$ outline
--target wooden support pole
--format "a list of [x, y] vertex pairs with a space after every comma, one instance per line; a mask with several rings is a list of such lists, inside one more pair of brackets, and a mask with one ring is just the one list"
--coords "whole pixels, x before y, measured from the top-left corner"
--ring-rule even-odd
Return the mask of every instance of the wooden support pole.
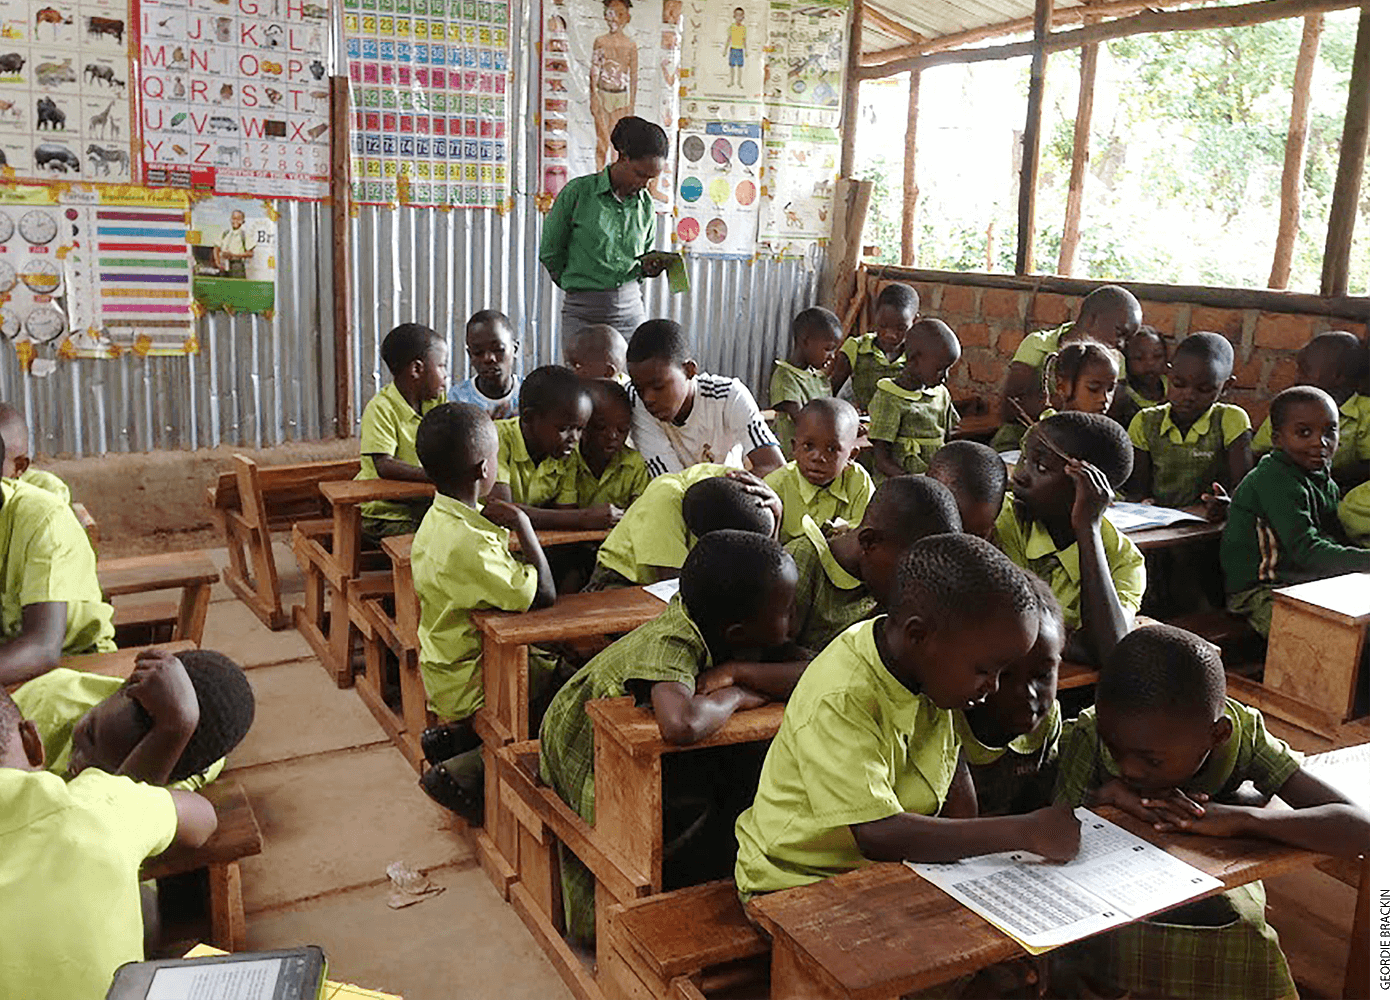
[[1039, 154], [1045, 71], [1047, 56], [1044, 45], [1049, 29], [1053, 0], [1036, 0], [1033, 45], [1025, 130], [1023, 134], [1019, 193], [1018, 198], [1018, 225], [1015, 261], [1015, 272], [1019, 275], [1028, 274], [1033, 265], [1033, 247], [1035, 227], [1035, 197], [1038, 178]]
[[916, 173], [918, 121], [922, 72], [911, 72], [909, 80], [907, 122], [907, 130], [904, 153], [903, 184], [903, 206], [901, 232], [901, 263], [905, 266], [913, 266], [915, 262], [915, 220], [918, 198], [918, 190]]
[[847, 314], [854, 292], [854, 279], [860, 263], [864, 226], [873, 187], [872, 182], [843, 178], [837, 182], [832, 206], [833, 220], [832, 234], [828, 249], [826, 268], [830, 278], [818, 294], [820, 304], [833, 310], [839, 316]]
[[1323, 257], [1320, 293], [1324, 296], [1339, 296], [1347, 294], [1350, 254], [1368, 143], [1369, 115], [1369, 7], [1363, 7], [1359, 18], [1348, 100], [1340, 146], [1338, 168]]
[[1080, 83], [1067, 194], [1065, 220], [1057, 269], [1057, 273], [1068, 276], [1072, 274], [1081, 234], [1080, 228], [1084, 179], [1089, 159], [1089, 147], [1098, 51], [1098, 44], [1089, 44], [1080, 49]]
[[854, 148], [859, 110], [860, 77], [856, 74], [859, 65], [862, 42], [864, 11], [864, 0], [853, 0], [852, 5], [848, 55], [841, 128], [840, 178], [847, 179], [852, 178], [854, 165]]
[[1309, 127], [1310, 89], [1324, 18], [1321, 13], [1304, 17], [1302, 36], [1295, 69], [1290, 118], [1281, 183], [1280, 219], [1274, 257], [1268, 282], [1268, 288], [1285, 289], [1290, 279], [1292, 259], [1299, 223], [1303, 160], [1306, 149]]
[[331, 79], [332, 114], [331, 157], [332, 297], [335, 387], [335, 425], [337, 438], [351, 437], [354, 425], [351, 398], [353, 379], [351, 343], [351, 253], [350, 234], [351, 224], [350, 137], [351, 105], [348, 77], [336, 76]]

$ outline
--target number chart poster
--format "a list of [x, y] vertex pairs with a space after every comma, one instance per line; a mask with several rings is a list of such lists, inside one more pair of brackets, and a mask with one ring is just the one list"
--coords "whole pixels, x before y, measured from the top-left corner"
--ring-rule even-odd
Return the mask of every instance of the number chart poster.
[[729, 123], [711, 122], [703, 132], [681, 131], [676, 235], [681, 244], [697, 256], [751, 258], [757, 249], [761, 160], [763, 136], [759, 123]]
[[802, 126], [769, 125], [765, 139], [759, 244], [760, 253], [779, 258], [799, 258], [807, 256], [816, 245], [825, 245], [831, 230], [830, 214], [838, 170], [840, 142], [835, 130]]
[[24, 179], [127, 182], [131, 179], [132, 126], [129, 45], [131, 39], [128, 10], [124, 0], [0, 0], [0, 163]]
[[140, 102], [143, 173], [147, 185], [276, 198], [317, 199], [329, 196], [330, 125], [329, 34], [328, 7], [301, 0], [240, 0], [236, 5], [218, 0], [140, 0]]
[[511, 193], [508, 130], [508, 83], [510, 75], [509, 4], [503, 0], [345, 0], [344, 21], [349, 74], [355, 111], [352, 135], [352, 193], [362, 203], [495, 208], [508, 202]]
[[768, 31], [769, 53], [765, 98], [768, 119], [778, 124], [835, 128], [839, 126], [843, 89], [850, 4], [841, 0], [771, 0]]
[[609, 137], [619, 119], [632, 114], [659, 124], [670, 137], [673, 150], [659, 177], [649, 187], [660, 212], [671, 209], [682, 47], [685, 19], [680, 0], [546, 0], [542, 8], [540, 190], [551, 200], [570, 179], [599, 172], [616, 157]]

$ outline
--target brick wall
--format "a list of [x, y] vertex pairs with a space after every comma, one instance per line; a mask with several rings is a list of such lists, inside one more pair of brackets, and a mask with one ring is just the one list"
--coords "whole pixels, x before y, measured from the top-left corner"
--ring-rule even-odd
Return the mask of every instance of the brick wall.
[[[962, 362], [950, 374], [950, 387], [956, 399], [981, 398], [994, 408], [1010, 357], [1026, 333], [1057, 326], [1077, 315], [1082, 296], [1023, 290], [909, 280], [919, 293], [922, 313], [942, 319], [956, 331], [963, 346]], [[1213, 331], [1224, 335], [1235, 345], [1237, 382], [1226, 398], [1247, 410], [1257, 426], [1266, 413], [1271, 395], [1292, 384], [1295, 373], [1294, 353], [1316, 334], [1326, 330], [1347, 330], [1364, 339], [1368, 336], [1368, 323], [1305, 313], [1273, 312], [1256, 308], [1221, 308], [1182, 302], [1151, 300], [1141, 296], [1145, 322], [1179, 339], [1194, 331]], [[886, 281], [870, 281], [871, 301]]]

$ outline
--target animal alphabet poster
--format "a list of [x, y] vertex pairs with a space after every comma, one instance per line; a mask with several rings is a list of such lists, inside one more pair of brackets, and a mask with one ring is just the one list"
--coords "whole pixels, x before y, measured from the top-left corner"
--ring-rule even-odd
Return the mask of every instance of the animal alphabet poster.
[[756, 252], [759, 212], [760, 173], [762, 168], [763, 132], [759, 123], [710, 122], [704, 132], [682, 131], [679, 138], [678, 196], [676, 238], [689, 252], [699, 256], [750, 258]]
[[352, 190], [355, 201], [370, 203], [494, 208], [507, 202], [511, 194], [508, 130], [508, 104], [510, 4], [505, 0], [344, 0], [345, 38], [354, 113], [352, 128]]
[[806, 258], [816, 246], [825, 244], [831, 231], [830, 214], [839, 162], [840, 140], [836, 130], [806, 126], [769, 125], [766, 133], [759, 233], [759, 252], [777, 258]]
[[127, 182], [132, 178], [132, 133], [129, 11], [124, 0], [0, 0], [0, 167], [8, 167], [20, 178], [59, 181]]
[[176, 187], [225, 194], [302, 199], [325, 198], [329, 193], [330, 129], [329, 6], [301, 0], [139, 0], [140, 116], [144, 181], [152, 187]]

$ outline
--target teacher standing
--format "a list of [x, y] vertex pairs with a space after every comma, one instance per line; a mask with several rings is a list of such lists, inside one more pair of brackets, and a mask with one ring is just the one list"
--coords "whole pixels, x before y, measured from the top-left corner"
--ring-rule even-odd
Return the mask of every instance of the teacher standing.
[[583, 325], [606, 323], [627, 337], [646, 319], [639, 278], [656, 276], [666, 269], [663, 259], [638, 260], [652, 249], [656, 231], [655, 205], [646, 185], [661, 174], [670, 145], [662, 127], [633, 115], [618, 120], [609, 137], [619, 158], [596, 174], [573, 178], [562, 188], [541, 228], [539, 259], [565, 293], [561, 311], [563, 338], [567, 339]]

